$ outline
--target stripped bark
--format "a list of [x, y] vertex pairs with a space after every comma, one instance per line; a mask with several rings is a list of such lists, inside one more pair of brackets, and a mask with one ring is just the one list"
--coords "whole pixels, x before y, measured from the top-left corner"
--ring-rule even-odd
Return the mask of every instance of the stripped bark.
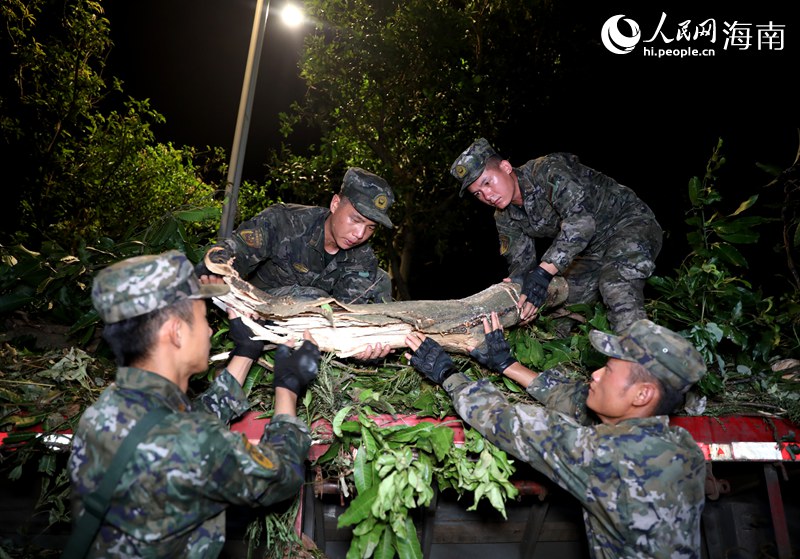
[[[362, 352], [367, 346], [379, 343], [395, 348], [406, 347], [405, 337], [413, 331], [422, 332], [442, 345], [448, 351], [467, 355], [470, 347], [480, 346], [484, 339], [482, 318], [496, 310], [505, 328], [519, 324], [519, 315], [516, 309], [520, 288], [516, 283], [499, 283], [467, 298], [451, 300], [423, 300], [368, 304], [344, 304], [332, 298], [322, 298], [308, 301], [269, 295], [239, 277], [231, 265], [212, 262], [207, 254], [205, 264], [211, 272], [221, 276], [231, 289], [229, 294], [218, 298], [223, 304], [236, 310], [255, 333], [255, 337], [273, 343], [285, 343], [290, 340], [300, 341], [305, 330], [310, 332], [322, 351], [332, 352], [341, 357], [348, 357]], [[556, 277], [548, 293], [548, 305], [554, 305], [566, 299], [566, 282]]]

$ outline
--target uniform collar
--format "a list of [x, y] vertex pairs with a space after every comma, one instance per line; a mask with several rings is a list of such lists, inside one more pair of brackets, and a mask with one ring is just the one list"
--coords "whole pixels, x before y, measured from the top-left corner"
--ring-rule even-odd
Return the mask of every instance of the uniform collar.
[[309, 247], [319, 252], [324, 252], [325, 234], [325, 221], [331, 213], [329, 209], [324, 212], [323, 211], [314, 222], [312, 226], [312, 232], [309, 239], [308, 244]]
[[133, 367], [120, 367], [117, 372], [116, 381], [117, 387], [124, 390], [131, 390], [143, 394], [145, 398], [175, 411], [191, 411], [191, 402], [187, 395], [175, 384], [162, 376], [152, 372]]

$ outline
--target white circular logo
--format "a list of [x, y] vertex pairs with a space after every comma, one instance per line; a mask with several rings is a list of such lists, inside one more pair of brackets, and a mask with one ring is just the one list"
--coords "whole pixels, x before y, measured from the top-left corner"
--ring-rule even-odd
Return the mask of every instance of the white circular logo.
[[619, 20], [625, 17], [623, 15], [615, 15], [607, 20], [602, 27], [601, 38], [603, 45], [611, 52], [617, 54], [627, 54], [632, 50], [641, 39], [641, 33], [638, 24], [633, 20], [625, 18], [624, 21], [630, 26], [631, 36], [628, 36], [621, 33], [618, 27]]

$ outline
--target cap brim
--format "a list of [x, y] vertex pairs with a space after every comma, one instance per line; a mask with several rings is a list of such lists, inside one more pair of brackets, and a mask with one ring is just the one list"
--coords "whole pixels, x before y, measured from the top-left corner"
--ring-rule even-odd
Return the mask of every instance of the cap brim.
[[620, 337], [602, 332], [598, 330], [593, 330], [590, 334], [590, 342], [595, 349], [601, 353], [607, 356], [619, 359], [627, 360], [631, 359], [620, 343]]
[[381, 213], [375, 214], [362, 208], [354, 204], [355, 209], [365, 218], [391, 229], [393, 228], [393, 224], [387, 215]]
[[203, 299], [221, 296], [229, 293], [230, 289], [227, 284], [201, 284], [200, 289], [198, 293], [189, 297], [192, 299]]

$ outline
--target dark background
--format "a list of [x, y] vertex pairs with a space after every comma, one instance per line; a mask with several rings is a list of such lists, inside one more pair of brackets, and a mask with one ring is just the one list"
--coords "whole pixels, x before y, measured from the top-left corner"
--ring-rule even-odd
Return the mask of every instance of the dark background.
[[[555, 150], [576, 153], [582, 161], [634, 189], [654, 210], [667, 235], [656, 273], [667, 274], [688, 252], [683, 221], [688, 204], [686, 185], [691, 176], [701, 175], [718, 138], [724, 141], [723, 152], [728, 162], [721, 172], [719, 188], [731, 212], [752, 193], [762, 194], [755, 213], [775, 215], [782, 196], [777, 189], [763, 189], [771, 178], [755, 166], [757, 162], [785, 168], [792, 163], [798, 148], [798, 117], [796, 79], [800, 48], [797, 2], [767, 2], [744, 4], [706, 2], [694, 4], [609, 2], [575, 5], [574, 14], [574, 39], [593, 43], [585, 57], [566, 70], [566, 79], [554, 93], [549, 108], [524, 114], [490, 141], [513, 165]], [[231, 149], [256, 1], [228, 0], [110, 0], [105, 3], [115, 45], [109, 62], [112, 73], [124, 79], [127, 94], [147, 99], [168, 121], [156, 131], [159, 140], [196, 146], [213, 145]], [[306, 90], [296, 71], [303, 35], [312, 29], [287, 30], [278, 17], [282, 2], [273, 0], [261, 57], [243, 178], [262, 181], [267, 153], [287, 140], [296, 153], [318, 140], [306, 130], [285, 140], [278, 133], [278, 111], [288, 111], [291, 100], [300, 99]], [[643, 39], [651, 38], [663, 12], [667, 17], [662, 31], [673, 36], [680, 22], [691, 19], [690, 29], [710, 17], [718, 24], [714, 58], [653, 58], [643, 56], [641, 46], [628, 55], [614, 55], [601, 46], [600, 31], [607, 18], [620, 13], [640, 23]], [[453, 250], [455, 262], [437, 261], [425, 271], [445, 280], [441, 282], [416, 281], [415, 298], [453, 297], [471, 293], [503, 277], [502, 261], [496, 255], [496, 240], [489, 208], [465, 224], [464, 242], [474, 247], [473, 254], [486, 254], [487, 266], [464, 262], [463, 251]], [[752, 270], [768, 288], [782, 289], [786, 264], [777, 247], [781, 241], [779, 224], [765, 227], [760, 245], [744, 249]], [[750, 23], [754, 34], [757, 25], [785, 25], [783, 51], [723, 49], [723, 22]], [[455, 211], [471, 211], [472, 200], [461, 200]], [[657, 39], [651, 47], [688, 46], [686, 42], [667, 45]], [[454, 296], [450, 277], [458, 276], [459, 294]], [[452, 145], [454, 157], [467, 146]], [[519, 80], [526, 80], [525, 68], [519, 68]]]

